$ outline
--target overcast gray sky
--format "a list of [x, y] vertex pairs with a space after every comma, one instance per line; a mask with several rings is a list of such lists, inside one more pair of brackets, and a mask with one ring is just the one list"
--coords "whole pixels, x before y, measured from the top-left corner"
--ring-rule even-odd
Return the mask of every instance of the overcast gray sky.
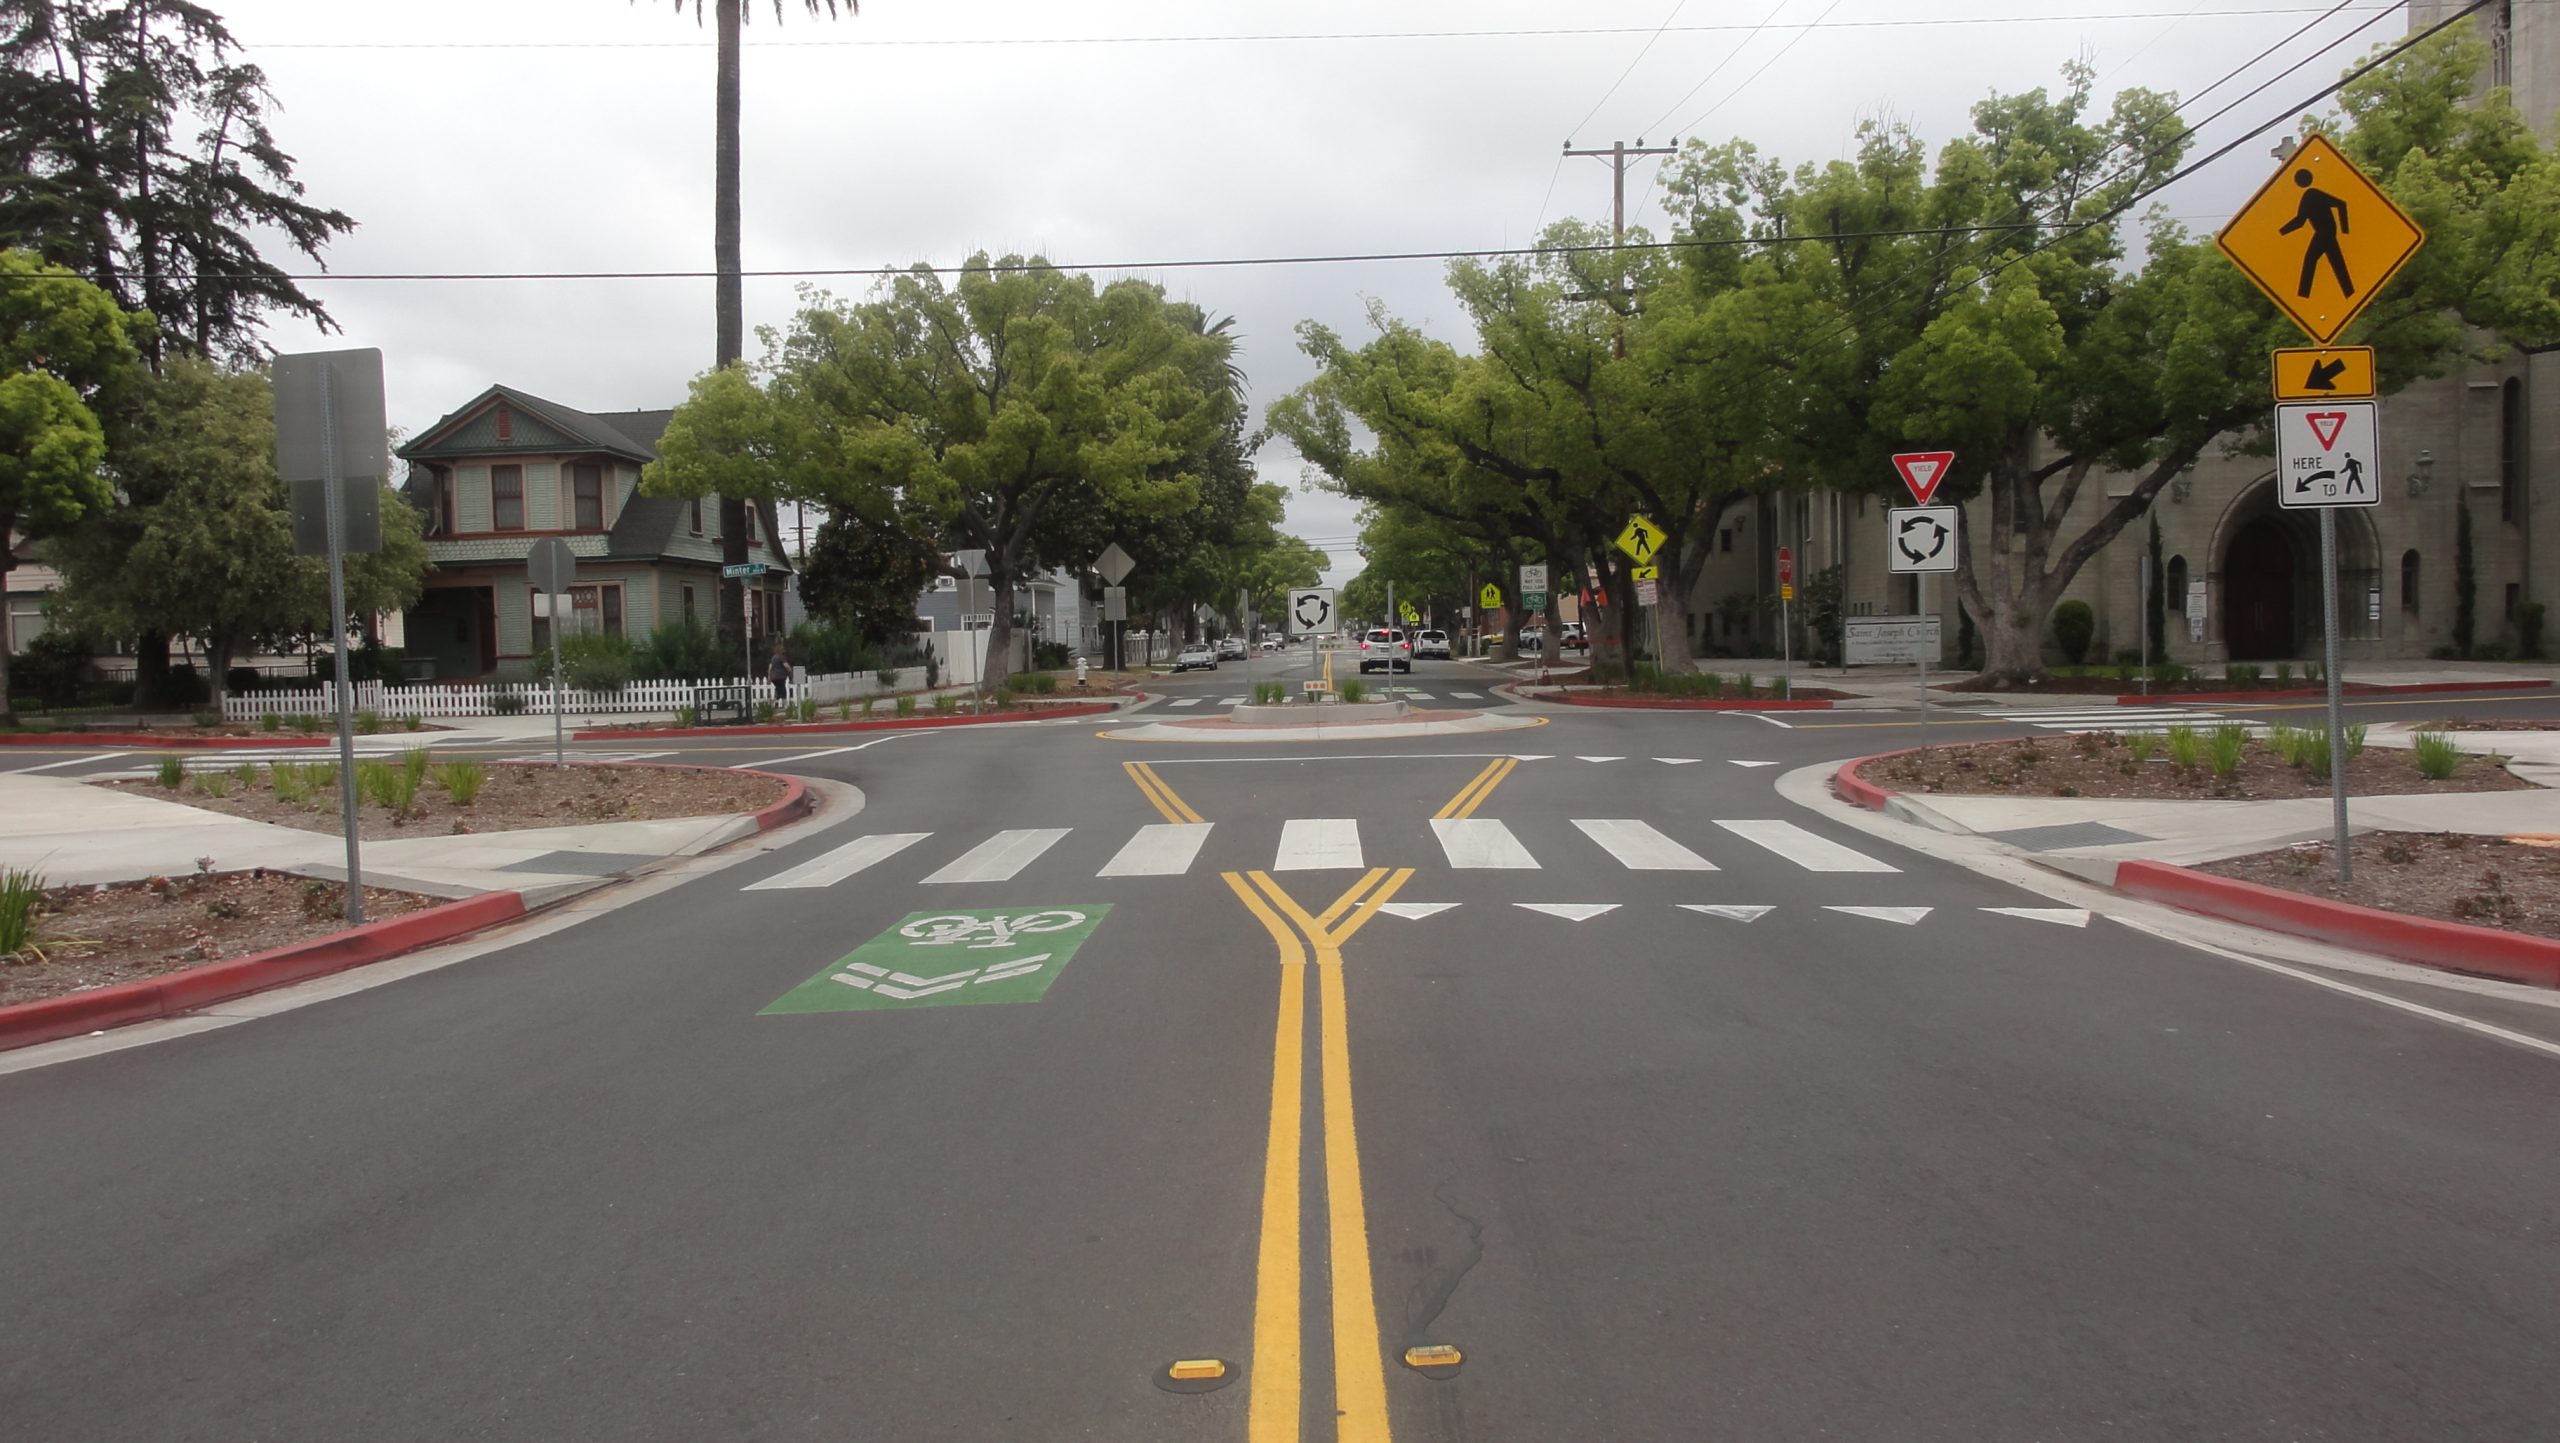
[[[754, 0], [744, 72], [744, 258], [750, 271], [958, 262], [979, 248], [1088, 264], [1523, 245], [1546, 219], [1607, 216], [1607, 166], [1558, 156], [1561, 144], [1745, 136], [1789, 163], [1845, 154], [1861, 120], [1891, 116], [1941, 143], [1985, 94], [2047, 84], [2075, 54], [2091, 59], [2107, 92], [2134, 84], [2192, 95], [2309, 22], [2312, 29], [2187, 112], [2198, 119], [2288, 66], [2300, 69], [2201, 134], [2207, 148], [2278, 115], [2406, 23], [2378, 0], [2276, 0], [1684, 0], [866, 0], [859, 18], [773, 20], [769, 0]], [[211, 0], [270, 78], [283, 108], [275, 127], [313, 201], [350, 212], [362, 227], [326, 253], [337, 273], [694, 270], [711, 265], [712, 37], [662, 0]], [[710, 280], [331, 281], [311, 284], [345, 329], [343, 340], [274, 326], [279, 349], [375, 344], [386, 352], [392, 423], [414, 430], [496, 381], [596, 411], [673, 405], [712, 355]], [[1305, 318], [1356, 331], [1367, 301], [1463, 342], [1437, 261], [1141, 270], [1214, 313], [1236, 315], [1256, 400], [1282, 395], [1311, 374], [1291, 332]], [[1276, 446], [1261, 457], [1265, 477], [1292, 487], [1289, 527], [1333, 552], [1335, 583], [1357, 574], [1355, 506], [1301, 489], [1298, 459]], [[2254, 144], [2163, 196], [2174, 212], [2209, 229], [2266, 173], [2266, 145]], [[749, 279], [749, 328], [787, 322], [799, 280]], [[1660, 226], [1646, 171], [1630, 185], [1631, 221]], [[815, 282], [858, 295], [867, 280]]]

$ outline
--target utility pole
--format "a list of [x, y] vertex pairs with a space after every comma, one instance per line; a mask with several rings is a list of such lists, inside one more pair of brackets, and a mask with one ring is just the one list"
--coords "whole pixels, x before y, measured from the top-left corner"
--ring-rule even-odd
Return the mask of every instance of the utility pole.
[[[1597, 158], [1608, 162], [1612, 170], [1612, 246], [1623, 245], [1625, 226], [1624, 190], [1629, 161], [1634, 158], [1675, 155], [1679, 149], [1677, 137], [1671, 145], [1648, 148], [1641, 136], [1632, 148], [1622, 140], [1613, 143], [1609, 149], [1575, 149], [1569, 140], [1564, 143], [1563, 156], [1570, 158]], [[1624, 358], [1623, 326], [1615, 339], [1615, 355]], [[1612, 295], [1622, 297], [1632, 294], [1622, 287]], [[1591, 299], [1590, 294], [1576, 293], [1572, 299]]]

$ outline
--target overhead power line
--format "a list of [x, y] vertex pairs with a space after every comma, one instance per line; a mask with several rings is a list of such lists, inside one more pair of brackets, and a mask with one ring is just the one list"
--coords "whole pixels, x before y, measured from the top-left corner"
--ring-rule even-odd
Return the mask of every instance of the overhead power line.
[[[1185, 33], [1154, 35], [1061, 36], [980, 35], [935, 37], [831, 36], [813, 33], [805, 37], [745, 41], [749, 48], [787, 50], [1307, 43], [1465, 39], [1542, 39], [1636, 35], [1728, 33], [1762, 28], [1738, 22], [1704, 22], [1661, 27], [1615, 26], [1299, 32]], [[713, 48], [712, 40], [574, 40], [348, 40], [242, 41], [243, 50], [703, 50]], [[2169, 8], [2076, 14], [1949, 16], [1906, 16], [1794, 23], [1774, 29], [1851, 31], [2050, 24], [2087, 24], [2182, 19], [2189, 13]], [[2210, 12], [2195, 19], [2239, 19], [2307, 13], [2310, 5], [2260, 5]], [[2403, 0], [2387, 0], [2374, 8], [2397, 10]]]

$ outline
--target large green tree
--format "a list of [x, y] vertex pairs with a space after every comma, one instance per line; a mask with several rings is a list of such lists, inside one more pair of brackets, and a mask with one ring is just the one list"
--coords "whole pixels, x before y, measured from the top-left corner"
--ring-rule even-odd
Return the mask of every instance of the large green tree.
[[[1094, 513], [1144, 516], [1174, 514], [1198, 504], [1204, 460], [1234, 425], [1239, 404], [1226, 374], [1233, 343], [1194, 324], [1195, 307], [1167, 303], [1159, 287], [1131, 280], [1102, 287], [1033, 259], [977, 256], [949, 281], [923, 266], [885, 282], [871, 301], [855, 304], [814, 297], [777, 343], [764, 387], [734, 367], [704, 375], [671, 420], [643, 484], [658, 494], [720, 494], [801, 500], [868, 515], [911, 506], [930, 519], [950, 548], [984, 550], [989, 582], [999, 598], [1043, 566], [1087, 564], [1083, 541]], [[1013, 627], [1009, 606], [996, 606], [992, 642], [1001, 675]]]
[[[743, 27], [753, 11], [749, 0], [711, 0], [709, 7], [716, 35], [714, 221], [715, 277], [715, 368], [741, 364], [744, 354], [741, 163]], [[722, 493], [716, 498], [724, 561], [736, 565], [749, 559], [746, 498]], [[718, 590], [718, 628], [734, 652], [745, 636], [744, 582], [724, 579]], [[800, 0], [809, 16], [836, 16], [839, 0]], [[705, 0], [673, 0], [679, 14], [690, 4], [698, 25], [705, 14]], [[785, 0], [772, 0], [777, 25], [786, 14]], [[858, 14], [858, 0], [840, 0], [843, 13]]]
[[[93, 408], [104, 395], [129, 382], [138, 362], [134, 339], [148, 332], [148, 318], [125, 313], [105, 291], [22, 250], [0, 251], [0, 593], [19, 560], [15, 547], [22, 534], [37, 537], [62, 530], [115, 503], [114, 491], [101, 472], [106, 452], [105, 432]], [[0, 720], [7, 720], [8, 644], [0, 637]]]
[[328, 312], [261, 250], [279, 243], [316, 262], [327, 242], [355, 227], [346, 214], [309, 203], [267, 121], [275, 101], [258, 66], [245, 62], [219, 14], [190, 0], [0, 0], [0, 246], [25, 247], [87, 276], [129, 307], [148, 310], [160, 324], [149, 344], [155, 362], [163, 345], [238, 360], [262, 355], [261, 322], [278, 311], [333, 329]]
[[117, 485], [138, 499], [66, 534], [54, 550], [66, 578], [60, 601], [71, 621], [88, 629], [118, 632], [153, 630], [198, 637], [204, 645], [216, 704], [222, 699], [231, 660], [256, 648], [357, 629], [367, 616], [412, 605], [419, 597], [428, 563], [418, 512], [386, 485], [381, 496], [382, 548], [346, 558], [347, 617], [330, 617], [326, 559], [294, 552], [285, 489], [276, 471], [273, 391], [264, 372], [227, 369], [193, 357], [177, 357], [139, 385], [110, 461]]
[[921, 626], [915, 610], [920, 594], [944, 568], [934, 533], [923, 519], [894, 512], [884, 522], [849, 513], [829, 515], [820, 525], [814, 543], [801, 564], [800, 585], [802, 600], [813, 617], [849, 628], [871, 644], [906, 643]]

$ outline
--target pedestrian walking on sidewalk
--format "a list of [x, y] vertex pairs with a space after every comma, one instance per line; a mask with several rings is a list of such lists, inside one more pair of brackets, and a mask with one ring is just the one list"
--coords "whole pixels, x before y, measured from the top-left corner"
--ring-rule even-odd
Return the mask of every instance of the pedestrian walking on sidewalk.
[[791, 673], [791, 666], [783, 643], [777, 639], [768, 664], [767, 673], [773, 685], [775, 700], [778, 705], [785, 701]]

